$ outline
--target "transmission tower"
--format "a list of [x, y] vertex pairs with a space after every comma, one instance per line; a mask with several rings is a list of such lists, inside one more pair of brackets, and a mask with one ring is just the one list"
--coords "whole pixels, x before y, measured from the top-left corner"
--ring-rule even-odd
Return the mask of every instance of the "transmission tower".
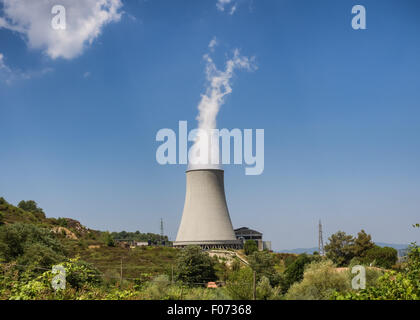
[[321, 220], [319, 220], [319, 247], [318, 245], [319, 253], [322, 257], [323, 256], [325, 255], [323, 239], [323, 234]]

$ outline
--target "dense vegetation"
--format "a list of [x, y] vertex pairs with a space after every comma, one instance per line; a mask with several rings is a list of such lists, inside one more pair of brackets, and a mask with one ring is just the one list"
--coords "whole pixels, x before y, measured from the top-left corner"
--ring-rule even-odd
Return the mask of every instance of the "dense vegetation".
[[[160, 243], [160, 235], [136, 232], [109, 233], [88, 229], [75, 220], [67, 218], [47, 218], [43, 210], [33, 201], [22, 201], [15, 207], [0, 197], [0, 299], [264, 299], [420, 299], [420, 250], [414, 243], [404, 261], [397, 261], [396, 249], [376, 247], [369, 234], [362, 230], [355, 238], [340, 231], [330, 237], [326, 249], [326, 256], [302, 254], [282, 254], [263, 251], [258, 251], [253, 241], [246, 243], [245, 250], [237, 252], [241, 258], [227, 255], [218, 256], [216, 251], [212, 257], [198, 247], [188, 247], [182, 250], [163, 246], [131, 247], [123, 244], [120, 240], [148, 241]], [[350, 269], [355, 265], [364, 265], [366, 269], [366, 289], [354, 290], [351, 285], [354, 276]], [[59, 275], [51, 268], [55, 265], [60, 265], [65, 269], [66, 289], [54, 289], [53, 285], [60, 284]], [[206, 288], [209, 281], [217, 282], [218, 288]], [[247, 259], [246, 265], [241, 259]]]
[[115, 240], [129, 240], [141, 242], [145, 242], [150, 241], [153, 243], [159, 243], [160, 241], [164, 241], [168, 242], [168, 238], [167, 236], [163, 236], [152, 233], [142, 233], [139, 231], [133, 232], [129, 232], [124, 231], [120, 232], [113, 232], [109, 235]]

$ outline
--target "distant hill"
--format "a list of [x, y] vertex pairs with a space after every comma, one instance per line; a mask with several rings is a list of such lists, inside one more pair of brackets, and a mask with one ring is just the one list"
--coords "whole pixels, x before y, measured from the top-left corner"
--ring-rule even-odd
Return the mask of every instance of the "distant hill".
[[306, 253], [311, 254], [315, 251], [318, 251], [318, 247], [315, 247], [311, 248], [300, 248], [285, 250], [280, 250], [275, 252], [282, 253], [290, 253], [301, 254]]
[[[275, 252], [284, 253], [289, 253], [302, 254], [304, 253], [311, 254], [315, 251], [318, 251], [318, 247], [314, 247], [310, 248], [295, 248], [297, 249], [280, 250]], [[376, 244], [381, 247], [390, 247], [394, 248], [400, 252], [403, 250], [407, 249], [408, 245], [406, 244], [391, 244], [387, 243], [377, 242]]]

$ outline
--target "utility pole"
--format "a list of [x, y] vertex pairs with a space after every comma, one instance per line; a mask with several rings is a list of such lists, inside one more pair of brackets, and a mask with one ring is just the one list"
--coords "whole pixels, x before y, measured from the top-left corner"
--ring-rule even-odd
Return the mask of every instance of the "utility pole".
[[253, 300], [256, 300], [256, 273], [257, 272], [253, 271]]
[[120, 274], [120, 287], [122, 287], [123, 275], [123, 260], [121, 256]]
[[324, 256], [325, 254], [323, 239], [323, 234], [321, 220], [319, 220], [319, 246], [318, 244], [319, 254], [320, 256]]
[[160, 229], [160, 235], [161, 245], [163, 242], [164, 233], [163, 218], [161, 218]]

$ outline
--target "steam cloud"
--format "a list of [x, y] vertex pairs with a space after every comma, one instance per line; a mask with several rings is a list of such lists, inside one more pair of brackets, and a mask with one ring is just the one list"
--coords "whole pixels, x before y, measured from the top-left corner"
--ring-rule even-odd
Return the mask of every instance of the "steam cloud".
[[[197, 130], [194, 144], [190, 150], [189, 161], [189, 169], [210, 168], [219, 168], [219, 151], [218, 136], [216, 137], [217, 143], [213, 139], [212, 129], [216, 129], [216, 120], [218, 112], [225, 101], [225, 97], [232, 93], [231, 81], [236, 69], [242, 69], [248, 71], [252, 71], [256, 69], [254, 62], [254, 57], [250, 58], [241, 55], [239, 50], [235, 49], [233, 53], [233, 57], [226, 61], [225, 70], [219, 70], [209, 54], [205, 54], [203, 58], [206, 62], [206, 74], [207, 84], [206, 93], [201, 95], [201, 100], [198, 105], [199, 114], [196, 119], [198, 120], [198, 130]], [[214, 50], [217, 41], [214, 37], [209, 44], [210, 52]]]

